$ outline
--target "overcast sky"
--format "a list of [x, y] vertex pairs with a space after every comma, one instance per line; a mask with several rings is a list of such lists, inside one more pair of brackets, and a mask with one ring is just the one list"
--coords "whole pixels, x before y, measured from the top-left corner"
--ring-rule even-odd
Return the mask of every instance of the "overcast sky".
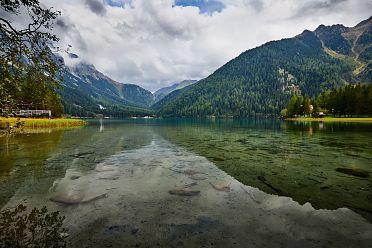
[[[242, 52], [260, 45], [268, 41], [294, 36], [306, 29], [313, 30], [320, 24], [330, 25], [339, 23], [352, 27], [372, 14], [372, 0], [41, 0], [42, 3], [62, 11], [62, 15], [57, 21], [55, 30], [61, 39], [59, 46], [64, 47], [72, 46], [71, 51], [79, 56], [84, 62], [92, 64], [99, 70], [119, 82], [137, 84], [151, 91], [185, 79], [200, 79], [206, 77], [222, 65]], [[71, 65], [77, 61], [65, 58], [66, 62]]]

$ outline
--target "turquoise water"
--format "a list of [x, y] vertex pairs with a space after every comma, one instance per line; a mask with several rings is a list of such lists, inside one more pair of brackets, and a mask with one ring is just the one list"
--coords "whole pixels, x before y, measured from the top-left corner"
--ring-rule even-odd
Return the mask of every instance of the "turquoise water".
[[[72, 245], [77, 247], [108, 246], [121, 247], [124, 243], [130, 246], [183, 246], [187, 247], [246, 246], [303, 246], [307, 247], [332, 246], [367, 247], [372, 240], [371, 214], [372, 210], [372, 176], [363, 178], [336, 172], [338, 167], [360, 169], [372, 175], [372, 125], [352, 123], [298, 123], [273, 120], [217, 120], [183, 119], [177, 120], [129, 119], [125, 120], [97, 120], [82, 128], [59, 130], [49, 130], [0, 138], [0, 204], [3, 209], [24, 202], [30, 206], [46, 206], [65, 215]], [[178, 195], [173, 192], [189, 193], [193, 195]]]

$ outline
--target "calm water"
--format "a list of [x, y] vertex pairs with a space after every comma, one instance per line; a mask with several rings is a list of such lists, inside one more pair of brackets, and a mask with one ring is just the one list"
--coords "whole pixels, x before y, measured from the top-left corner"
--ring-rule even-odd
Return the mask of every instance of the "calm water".
[[[102, 120], [92, 121], [88, 127], [65, 130], [43, 130], [33, 133], [0, 138], [0, 208], [7, 208], [23, 202], [30, 206], [46, 206], [65, 215], [72, 245], [76, 247], [138, 247], [238, 247], [320, 247], [368, 247], [372, 241], [372, 124], [346, 124], [292, 123], [273, 120]], [[369, 177], [361, 178], [336, 172], [337, 167], [358, 168], [369, 172]], [[176, 193], [196, 193], [191, 197], [169, 194], [173, 189]]]

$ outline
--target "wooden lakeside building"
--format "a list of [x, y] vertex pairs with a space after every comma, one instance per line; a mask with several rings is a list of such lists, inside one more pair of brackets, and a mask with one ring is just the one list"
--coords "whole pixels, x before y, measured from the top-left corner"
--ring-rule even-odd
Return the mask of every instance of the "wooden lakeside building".
[[10, 101], [2, 100], [0, 98], [0, 116], [21, 117], [27, 118], [31, 118], [44, 117], [51, 118], [52, 114], [51, 110], [34, 109], [32, 108], [36, 108], [32, 103], [30, 104], [21, 103], [15, 104], [11, 104]]
[[13, 110], [1, 109], [1, 111], [2, 115], [6, 115], [14, 117], [34, 118], [37, 117], [46, 117], [51, 118], [51, 114], [52, 116], [51, 110]]

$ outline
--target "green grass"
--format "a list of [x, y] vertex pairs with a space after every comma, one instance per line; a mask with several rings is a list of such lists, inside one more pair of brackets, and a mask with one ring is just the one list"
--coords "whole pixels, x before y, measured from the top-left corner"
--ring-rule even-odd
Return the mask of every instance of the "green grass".
[[[66, 119], [62, 118], [54, 119], [49, 119], [35, 118], [37, 119], [29, 118], [20, 118], [19, 120], [22, 124], [22, 128], [49, 128], [68, 127], [72, 127], [83, 126], [87, 124], [87, 122], [79, 119]], [[15, 127], [17, 123], [17, 118], [10, 118], [0, 117], [0, 129], [4, 129], [8, 127], [9, 126]]]
[[288, 118], [285, 120], [292, 121], [313, 122], [354, 122], [372, 122], [372, 117], [364, 118], [354, 118], [334, 117], [315, 118], [307, 117], [299, 117], [297, 118]]

